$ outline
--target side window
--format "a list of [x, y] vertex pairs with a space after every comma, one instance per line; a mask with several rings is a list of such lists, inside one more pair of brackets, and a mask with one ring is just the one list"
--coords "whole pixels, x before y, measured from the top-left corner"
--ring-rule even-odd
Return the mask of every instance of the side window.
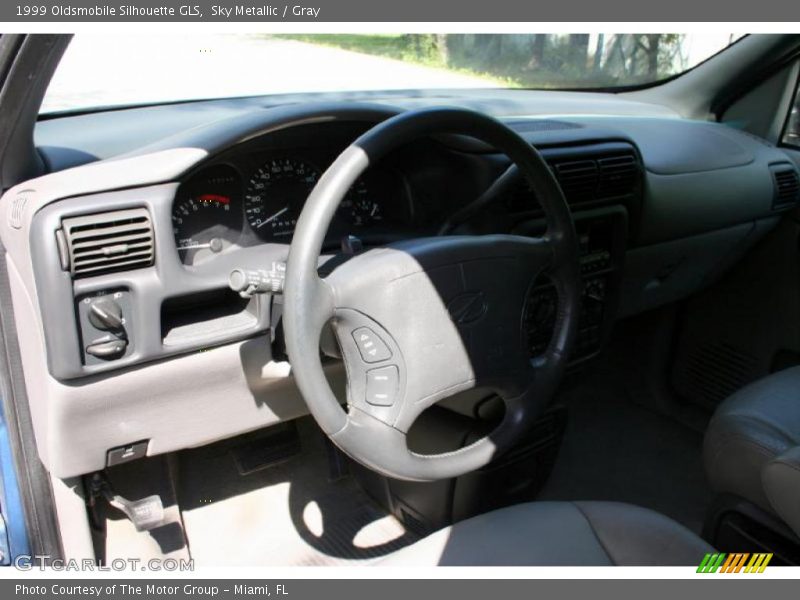
[[795, 92], [795, 96], [786, 127], [783, 138], [783, 143], [789, 145], [800, 148], [800, 85], [798, 85]]

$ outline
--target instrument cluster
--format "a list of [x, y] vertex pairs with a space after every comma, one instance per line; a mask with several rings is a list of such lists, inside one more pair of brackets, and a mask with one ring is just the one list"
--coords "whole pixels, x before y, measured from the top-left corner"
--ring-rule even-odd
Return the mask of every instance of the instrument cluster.
[[[202, 263], [232, 249], [266, 243], [290, 244], [300, 214], [307, 198], [323, 172], [319, 162], [298, 153], [252, 155], [206, 167], [192, 176], [179, 187], [173, 206], [172, 221], [176, 247], [183, 263], [193, 265]], [[411, 201], [402, 174], [390, 167], [370, 169], [357, 180], [341, 203], [328, 232], [327, 245], [337, 245], [344, 236], [355, 236], [367, 243], [385, 243], [411, 219]]]

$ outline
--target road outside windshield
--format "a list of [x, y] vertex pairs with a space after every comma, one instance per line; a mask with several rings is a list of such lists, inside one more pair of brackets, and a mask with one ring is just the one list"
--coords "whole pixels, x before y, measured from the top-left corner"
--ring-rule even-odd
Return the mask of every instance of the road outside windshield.
[[740, 38], [738, 34], [396, 34], [388, 35], [310, 34], [302, 35], [75, 35], [54, 77], [43, 104], [42, 113], [120, 105], [288, 93], [471, 88], [587, 89], [642, 85], [676, 75], [695, 66]]

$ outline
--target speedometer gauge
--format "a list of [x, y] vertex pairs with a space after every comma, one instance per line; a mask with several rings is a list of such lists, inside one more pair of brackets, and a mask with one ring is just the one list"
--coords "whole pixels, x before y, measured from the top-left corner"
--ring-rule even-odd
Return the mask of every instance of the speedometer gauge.
[[257, 234], [264, 239], [290, 238], [293, 233], [299, 216], [305, 201], [319, 178], [320, 172], [317, 168], [305, 161], [286, 158], [270, 160], [257, 170], [249, 180], [245, 197], [245, 214], [250, 225]]

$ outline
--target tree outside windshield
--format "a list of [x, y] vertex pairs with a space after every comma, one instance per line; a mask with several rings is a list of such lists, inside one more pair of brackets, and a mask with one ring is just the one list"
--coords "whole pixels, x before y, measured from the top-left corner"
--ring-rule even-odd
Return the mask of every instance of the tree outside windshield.
[[638, 86], [659, 81], [690, 69], [739, 39], [739, 34], [382, 34], [230, 35], [134, 35], [122, 36], [78, 35], [73, 39], [55, 75], [42, 108], [42, 112], [199, 99], [292, 93], [475, 88], [586, 89]]

